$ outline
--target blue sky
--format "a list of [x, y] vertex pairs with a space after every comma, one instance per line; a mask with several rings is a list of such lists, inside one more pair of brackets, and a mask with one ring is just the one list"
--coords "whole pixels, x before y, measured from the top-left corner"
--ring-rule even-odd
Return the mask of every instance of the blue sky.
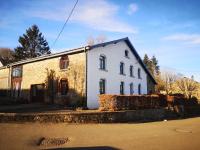
[[[183, 74], [189, 77], [193, 75], [196, 80], [200, 81], [200, 16], [199, 18], [200, 10], [199, 8], [200, 4], [200, 0], [128, 0], [124, 1], [120, 0], [79, 0], [74, 12], [63, 32], [53, 49], [53, 52], [58, 52], [66, 49], [79, 47], [85, 45], [86, 45], [88, 37], [93, 37], [95, 38], [101, 35], [105, 36], [107, 41], [125, 37], [129, 37], [142, 58], [146, 52], [150, 56], [154, 55], [158, 58], [161, 69], [175, 71]], [[59, 32], [75, 2], [75, 0], [7, 0], [1, 0], [0, 5], [0, 47], [4, 47], [15, 48], [18, 44], [18, 37], [24, 33], [27, 28], [36, 23], [51, 46]]]

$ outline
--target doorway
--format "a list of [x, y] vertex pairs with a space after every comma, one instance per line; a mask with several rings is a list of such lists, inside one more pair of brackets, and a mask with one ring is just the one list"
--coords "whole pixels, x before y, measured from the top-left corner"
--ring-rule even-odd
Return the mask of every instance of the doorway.
[[44, 102], [44, 90], [45, 92], [44, 88], [45, 90], [45, 85], [43, 84], [33, 84], [35, 85], [31, 85], [31, 102]]

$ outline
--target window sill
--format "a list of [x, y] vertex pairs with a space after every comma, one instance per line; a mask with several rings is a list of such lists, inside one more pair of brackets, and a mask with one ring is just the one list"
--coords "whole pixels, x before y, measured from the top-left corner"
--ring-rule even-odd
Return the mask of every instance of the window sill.
[[103, 71], [108, 72], [108, 70], [99, 68], [100, 71]]
[[67, 69], [60, 69], [60, 71], [66, 71], [71, 69], [69, 68], [65, 68]]
[[135, 76], [130, 76], [131, 78], [135, 78]]
[[126, 74], [124, 74], [118, 73], [121, 75], [126, 76]]
[[125, 58], [130, 59], [130, 57], [129, 56], [125, 56]]

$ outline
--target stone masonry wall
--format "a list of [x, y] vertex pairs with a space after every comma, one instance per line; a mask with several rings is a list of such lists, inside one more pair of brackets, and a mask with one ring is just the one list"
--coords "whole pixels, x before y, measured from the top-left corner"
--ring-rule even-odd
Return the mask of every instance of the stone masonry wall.
[[6, 93], [8, 89], [8, 81], [9, 77], [8, 79], [9, 73], [9, 68], [3, 68], [5, 69], [0, 69], [0, 96], [6, 96]]
[[[61, 96], [59, 92], [55, 92], [54, 101], [54, 103], [60, 103], [62, 104], [69, 100], [69, 98], [72, 103], [76, 103], [80, 100], [83, 100], [85, 96], [85, 53], [77, 53], [79, 54], [68, 55], [69, 61], [69, 65], [67, 69], [63, 70], [61, 70], [59, 66], [60, 58], [61, 57], [52, 58], [44, 60], [26, 64], [23, 65], [22, 85], [21, 90], [22, 88], [21, 96], [29, 101], [30, 101], [30, 89], [32, 84], [46, 84], [47, 76], [47, 71], [51, 71], [51, 70], [55, 72], [55, 77], [54, 77], [58, 82], [62, 79], [68, 79], [69, 91], [66, 97]], [[45, 94], [45, 102], [50, 102], [50, 100], [46, 92]], [[55, 89], [58, 86], [54, 85]], [[57, 82], [53, 83], [57, 85]]]

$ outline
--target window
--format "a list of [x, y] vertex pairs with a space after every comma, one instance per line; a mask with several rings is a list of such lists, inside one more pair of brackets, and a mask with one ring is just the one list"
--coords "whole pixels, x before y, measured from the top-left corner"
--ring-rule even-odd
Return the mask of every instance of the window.
[[68, 81], [65, 79], [61, 79], [60, 82], [61, 95], [67, 95], [68, 91], [69, 87], [68, 89]]
[[20, 66], [18, 67], [16, 67], [12, 69], [12, 77], [22, 77], [22, 67]]
[[106, 57], [104, 55], [100, 55], [99, 60], [100, 64], [99, 62], [100, 66], [100, 69], [105, 70], [106, 70]]
[[67, 69], [67, 68], [69, 65], [69, 61], [68, 56], [62, 56], [60, 59], [60, 69]]
[[139, 84], [138, 87], [138, 93], [140, 96], [141, 92], [141, 84]]
[[124, 63], [122, 62], [120, 62], [120, 74], [124, 74]]
[[124, 93], [124, 82], [121, 82], [120, 85], [120, 94], [123, 95]]
[[141, 79], [141, 70], [142, 69], [138, 68], [138, 78]]
[[130, 83], [130, 94], [131, 96], [134, 92], [134, 90], [133, 83]]
[[101, 94], [105, 94], [105, 79], [100, 79], [99, 84], [99, 93]]
[[133, 66], [131, 64], [130, 69], [130, 76], [133, 77], [134, 76], [133, 73]]
[[129, 51], [127, 50], [125, 50], [125, 57], [129, 57]]

